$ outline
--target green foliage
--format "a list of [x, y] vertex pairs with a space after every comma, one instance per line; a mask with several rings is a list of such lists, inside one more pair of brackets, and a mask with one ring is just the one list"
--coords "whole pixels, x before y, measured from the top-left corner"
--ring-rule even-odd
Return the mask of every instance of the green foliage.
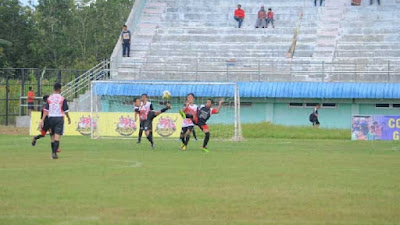
[[201, 141], [191, 141], [186, 152], [179, 151], [180, 142], [175, 140], [156, 140], [156, 150], [150, 150], [150, 145], [144, 137], [142, 144], [135, 144], [135, 140], [94, 140], [84, 137], [62, 137], [60, 159], [50, 160], [50, 146], [48, 137], [40, 139], [35, 147], [30, 146], [31, 137], [0, 135], [1, 149], [0, 184], [0, 224], [15, 225], [28, 225], [35, 224], [46, 225], [63, 224], [86, 225], [131, 225], [135, 224], [146, 225], [251, 225], [255, 224], [300, 225], [320, 224], [329, 225], [371, 225], [398, 224], [400, 220], [400, 194], [399, 190], [400, 176], [400, 145], [395, 142], [363, 142], [336, 140], [317, 140], [248, 139], [240, 143], [211, 139], [209, 146], [211, 153], [205, 154], [200, 151]]
[[0, 67], [68, 68], [87, 69], [96, 64], [104, 58], [108, 58], [111, 54], [122, 27], [126, 20], [133, 5], [134, 0], [101, 0], [93, 1], [83, 0], [79, 1], [69, 0], [40, 0], [35, 8], [23, 7], [19, 4], [17, 0], [0, 0]]

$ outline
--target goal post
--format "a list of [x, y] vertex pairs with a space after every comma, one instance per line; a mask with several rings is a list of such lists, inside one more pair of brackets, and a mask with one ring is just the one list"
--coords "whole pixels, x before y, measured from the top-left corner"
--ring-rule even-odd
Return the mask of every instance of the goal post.
[[[210, 133], [214, 138], [223, 139], [230, 139], [234, 141], [238, 141], [242, 140], [242, 135], [240, 119], [240, 92], [238, 84], [225, 82], [171, 82], [129, 81], [118, 80], [114, 81], [91, 81], [90, 115], [92, 120], [91, 138], [136, 138], [139, 132], [139, 119], [133, 111], [133, 99], [140, 98], [142, 94], [147, 94], [153, 106], [154, 110], [159, 110], [165, 106], [166, 100], [162, 98], [162, 92], [166, 90], [170, 92], [172, 96], [168, 100], [172, 107], [172, 109], [156, 117], [153, 121], [153, 133], [156, 137], [171, 138], [178, 138], [179, 136], [183, 119], [178, 113], [183, 106], [189, 93], [193, 93], [195, 97], [194, 104], [200, 106], [205, 105], [208, 99], [212, 99], [214, 103], [212, 107], [217, 107], [220, 99], [223, 98], [225, 101], [220, 112], [211, 116], [207, 123], [210, 127]], [[200, 138], [204, 135], [197, 127], [196, 132]]]

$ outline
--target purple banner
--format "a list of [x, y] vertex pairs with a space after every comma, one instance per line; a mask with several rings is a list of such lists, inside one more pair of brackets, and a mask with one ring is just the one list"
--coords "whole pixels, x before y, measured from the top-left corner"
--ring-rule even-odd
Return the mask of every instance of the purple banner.
[[352, 121], [352, 140], [400, 140], [400, 116], [380, 115], [361, 115], [359, 116], [353, 116]]

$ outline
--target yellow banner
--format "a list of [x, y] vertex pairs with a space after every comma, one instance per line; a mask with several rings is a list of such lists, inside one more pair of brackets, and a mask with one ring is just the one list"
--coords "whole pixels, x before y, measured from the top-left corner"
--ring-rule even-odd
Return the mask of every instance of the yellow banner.
[[[92, 127], [94, 128], [95, 136], [104, 137], [108, 136], [111, 137], [137, 137], [139, 132], [140, 123], [139, 118], [135, 121], [134, 113], [108, 112], [97, 113], [98, 118], [91, 119], [89, 112], [70, 112], [71, 122], [70, 126], [66, 121], [64, 124], [64, 135], [77, 136], [81, 135], [86, 136], [90, 136]], [[164, 113], [154, 118], [153, 123], [153, 133], [154, 137], [179, 137], [183, 118], [177, 113]], [[30, 135], [37, 135], [39, 132], [40, 112], [32, 112], [30, 130]]]

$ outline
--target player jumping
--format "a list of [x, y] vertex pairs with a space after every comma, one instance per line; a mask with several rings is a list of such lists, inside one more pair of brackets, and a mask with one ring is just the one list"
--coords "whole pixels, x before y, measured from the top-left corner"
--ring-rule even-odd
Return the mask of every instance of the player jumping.
[[[145, 122], [147, 119], [147, 115], [149, 111], [153, 110], [152, 102], [148, 101], [148, 97], [147, 94], [142, 94], [141, 97], [141, 102], [140, 106], [136, 106], [136, 101], [134, 101], [136, 111], [136, 107], [139, 107], [140, 128], [139, 131], [138, 139], [137, 143], [140, 144], [143, 132], [144, 130], [145, 132], [144, 126]], [[136, 114], [135, 116], [135, 122], [136, 120]]]
[[45, 120], [48, 116], [48, 122], [50, 130], [51, 139], [52, 157], [54, 159], [58, 159], [57, 153], [57, 149], [59, 149], [60, 136], [63, 135], [64, 123], [64, 116], [67, 116], [68, 120], [68, 124], [71, 124], [71, 120], [68, 113], [69, 108], [66, 100], [61, 94], [61, 84], [57, 83], [54, 86], [54, 93], [48, 97], [47, 101], [45, 105], [44, 112], [39, 126], [43, 129], [45, 122]]
[[213, 103], [212, 99], [208, 99], [206, 105], [202, 105], [198, 111], [197, 112], [197, 120], [195, 116], [184, 113], [181, 109], [180, 113], [183, 118], [191, 118], [196, 125], [200, 127], [200, 129], [204, 132], [205, 136], [202, 149], [202, 150], [207, 153], [210, 151], [207, 149], [207, 145], [210, 138], [210, 133], [209, 128], [206, 122], [213, 114], [218, 114], [222, 107], [224, 101], [222, 98], [219, 102], [218, 108], [217, 109], [211, 108]]
[[[191, 132], [194, 132], [194, 124], [192, 119], [190, 118], [184, 118], [183, 122], [182, 123], [182, 128], [180, 136], [180, 138], [182, 141], [182, 145], [180, 149], [183, 151], [185, 151], [189, 142]], [[197, 119], [197, 115], [198, 107], [194, 102], [195, 97], [193, 93], [189, 93], [187, 96], [187, 100], [182, 110], [185, 114], [192, 115], [193, 115], [194, 119]], [[195, 137], [195, 132], [194, 135]]]
[[[151, 144], [152, 149], [154, 149], [155, 145], [154, 145], [152, 129], [152, 125], [154, 118], [162, 113], [166, 112], [169, 109], [171, 109], [171, 104], [167, 103], [165, 108], [161, 109], [160, 111], [148, 110], [140, 110], [143, 108], [141, 108], [144, 104], [140, 101], [139, 97], [134, 99], [135, 108], [135, 112], [142, 118], [142, 117], [147, 119], [143, 121], [143, 129], [147, 138]], [[141, 123], [141, 127], [142, 129], [142, 125]], [[141, 122], [142, 124], [142, 119]]]

